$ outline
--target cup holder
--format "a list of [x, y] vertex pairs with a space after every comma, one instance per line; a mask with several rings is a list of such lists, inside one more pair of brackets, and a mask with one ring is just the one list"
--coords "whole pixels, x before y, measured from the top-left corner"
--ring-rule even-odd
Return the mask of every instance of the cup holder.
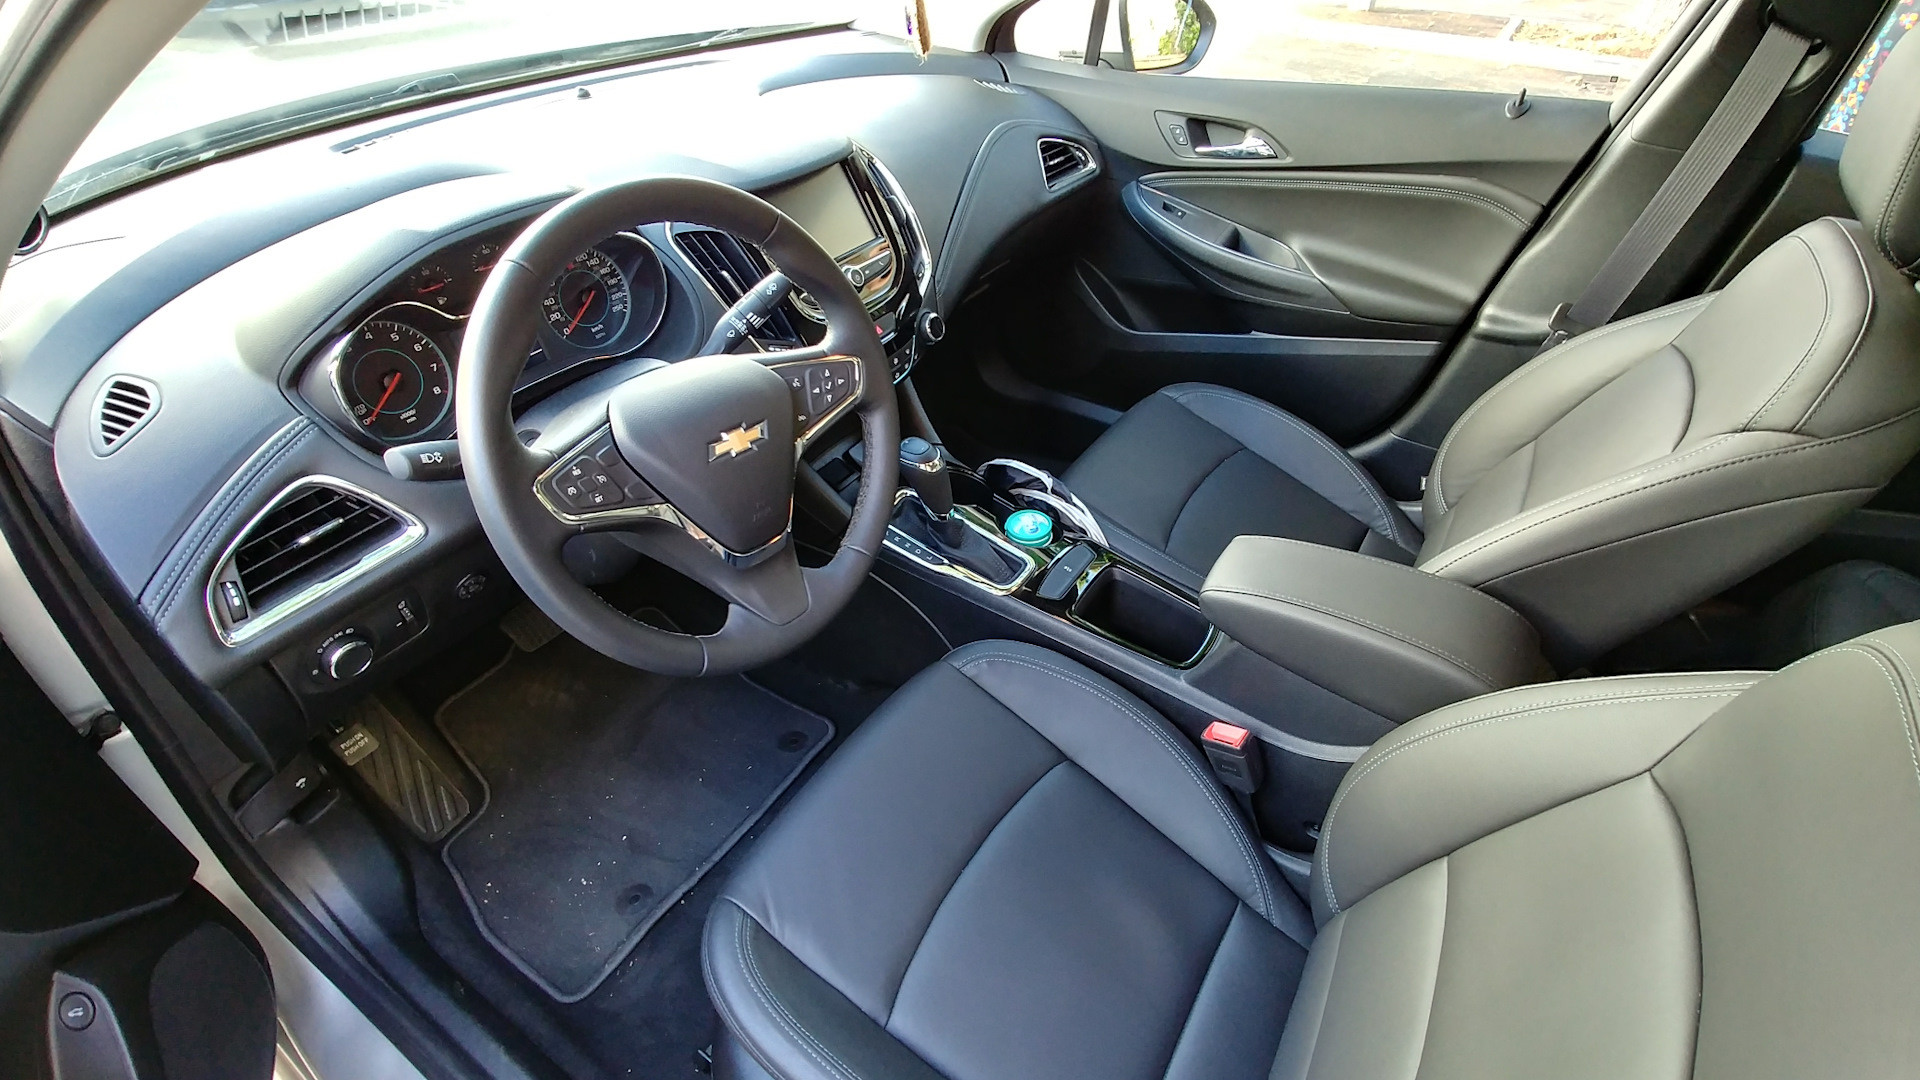
[[1102, 569], [1088, 582], [1069, 610], [1070, 619], [1142, 654], [1181, 669], [1197, 663], [1212, 639], [1214, 627], [1195, 604], [1123, 564], [1113, 563]]

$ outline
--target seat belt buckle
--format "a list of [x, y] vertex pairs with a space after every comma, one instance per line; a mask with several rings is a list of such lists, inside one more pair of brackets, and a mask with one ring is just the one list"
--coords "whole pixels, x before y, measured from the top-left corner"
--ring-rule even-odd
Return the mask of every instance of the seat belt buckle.
[[1242, 794], [1250, 795], [1258, 789], [1263, 779], [1263, 761], [1258, 744], [1248, 729], [1215, 719], [1202, 733], [1201, 742], [1212, 769], [1223, 786]]
[[1585, 332], [1590, 328], [1572, 318], [1571, 314], [1573, 305], [1569, 303], [1561, 303], [1553, 311], [1548, 322], [1548, 332], [1538, 351], [1545, 352]]

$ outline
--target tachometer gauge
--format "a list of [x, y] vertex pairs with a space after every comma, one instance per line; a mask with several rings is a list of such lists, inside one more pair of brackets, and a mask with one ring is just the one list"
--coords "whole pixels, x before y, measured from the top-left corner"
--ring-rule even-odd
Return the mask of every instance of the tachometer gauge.
[[441, 348], [425, 333], [401, 322], [375, 319], [363, 325], [342, 346], [334, 363], [333, 378], [340, 401], [363, 431], [382, 442], [397, 444], [414, 440], [440, 422], [452, 401], [452, 368]]
[[571, 344], [585, 349], [601, 348], [616, 339], [627, 326], [631, 304], [628, 280], [613, 260], [599, 249], [590, 249], [570, 261], [550, 287], [541, 304], [548, 327]]

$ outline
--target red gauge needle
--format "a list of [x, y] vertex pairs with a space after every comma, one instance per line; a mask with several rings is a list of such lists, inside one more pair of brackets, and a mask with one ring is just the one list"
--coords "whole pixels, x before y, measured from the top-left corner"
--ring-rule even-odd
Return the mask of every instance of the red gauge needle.
[[596, 295], [597, 290], [590, 289], [584, 294], [582, 303], [563, 335], [569, 337], [584, 316]]
[[371, 426], [402, 381], [400, 371], [393, 371], [385, 380], [385, 388], [382, 395], [371, 414], [363, 422], [363, 426]]
[[438, 292], [446, 286], [447, 282], [441, 281], [425, 287], [418, 289], [418, 293], [423, 295]]

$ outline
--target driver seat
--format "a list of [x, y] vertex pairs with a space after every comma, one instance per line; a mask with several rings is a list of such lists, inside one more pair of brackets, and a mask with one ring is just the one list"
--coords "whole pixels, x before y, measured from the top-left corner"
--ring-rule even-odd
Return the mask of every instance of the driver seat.
[[1600, 679], [1511, 690], [1446, 707], [1390, 733], [1352, 767], [1325, 822], [1306, 905], [1289, 889], [1186, 737], [1123, 688], [1064, 658], [1028, 645], [987, 641], [962, 648], [911, 681], [856, 732], [758, 842], [711, 911], [702, 950], [708, 987], [724, 1023], [714, 1073], [723, 1080], [1130, 1080], [1349, 1080], [1738, 1078], [1920, 1075], [1912, 1014], [1920, 983], [1920, 737], [1914, 726], [1920, 623], [1841, 644], [1775, 675], [1729, 673]]
[[1525, 615], [1540, 632], [1548, 657], [1565, 671], [1748, 576], [1805, 543], [1887, 483], [1920, 445], [1920, 215], [1920, 38], [1896, 46], [1875, 79], [1840, 161], [1840, 181], [1860, 221], [1817, 220], [1778, 240], [1720, 291], [1597, 328], [1539, 356], [1487, 391], [1461, 417], [1438, 449], [1425, 485], [1421, 532], [1348, 453], [1304, 422], [1256, 398], [1218, 386], [1182, 383], [1152, 395], [1121, 417], [1064, 475], [1068, 485], [1095, 511], [1114, 550], [1193, 590], [1236, 535], [1272, 535], [1359, 551], [1482, 589]]

